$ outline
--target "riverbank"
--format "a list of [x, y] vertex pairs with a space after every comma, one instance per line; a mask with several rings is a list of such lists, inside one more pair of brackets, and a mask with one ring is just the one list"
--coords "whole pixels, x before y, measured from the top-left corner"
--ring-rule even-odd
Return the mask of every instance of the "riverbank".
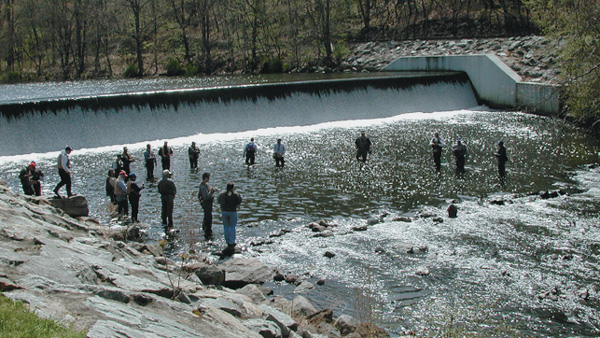
[[[16, 194], [9, 190], [4, 182], [0, 183], [0, 290], [6, 297], [25, 302], [40, 317], [53, 319], [78, 331], [86, 331], [88, 337], [139, 336], [166, 337], [362, 337], [373, 330], [372, 326], [345, 315], [334, 317], [332, 309], [317, 310], [305, 297], [297, 296], [292, 300], [269, 296], [269, 290], [261, 288], [261, 284], [274, 278], [276, 271], [256, 260], [237, 254], [232, 258], [212, 264], [192, 250], [180, 256], [177, 262], [165, 257], [160, 243], [144, 243], [117, 241], [108, 237], [108, 233], [115, 231], [88, 217], [73, 218], [50, 206], [44, 197], [28, 197]], [[384, 331], [375, 328], [378, 337], [388, 336]]]

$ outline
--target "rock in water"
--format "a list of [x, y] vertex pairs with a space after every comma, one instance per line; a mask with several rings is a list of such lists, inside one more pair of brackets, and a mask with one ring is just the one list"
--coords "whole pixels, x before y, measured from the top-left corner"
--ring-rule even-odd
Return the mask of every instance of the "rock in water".
[[87, 216], [89, 215], [89, 211], [87, 199], [83, 196], [79, 195], [74, 195], [67, 198], [52, 198], [48, 199], [51, 205], [57, 208], [63, 210], [67, 214], [72, 217], [77, 218], [75, 217]]

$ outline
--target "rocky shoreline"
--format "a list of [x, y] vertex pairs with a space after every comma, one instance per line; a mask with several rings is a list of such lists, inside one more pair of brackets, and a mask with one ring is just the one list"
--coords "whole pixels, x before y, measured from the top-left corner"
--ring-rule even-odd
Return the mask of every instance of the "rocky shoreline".
[[349, 54], [337, 68], [328, 70], [323, 68], [305, 69], [301, 71], [363, 72], [377, 72], [399, 57], [420, 56], [493, 54], [497, 56], [522, 77], [524, 81], [531, 82], [557, 84], [559, 74], [558, 55], [560, 48], [560, 42], [541, 36], [523, 36], [523, 37], [447, 40], [418, 40], [370, 42], [351, 45]]
[[192, 250], [180, 256], [179, 262], [165, 257], [160, 243], [144, 243], [120, 241], [111, 238], [109, 228], [88, 217], [72, 218], [63, 211], [52, 206], [46, 198], [24, 196], [11, 192], [4, 182], [0, 183], [0, 291], [9, 298], [25, 302], [41, 317], [50, 318], [81, 331], [86, 331], [88, 337], [304, 337], [389, 337], [384, 330], [346, 315], [334, 316], [332, 309], [317, 310], [303, 295], [290, 300], [274, 296], [260, 285], [270, 280], [290, 279], [255, 259], [236, 254], [232, 258], [213, 264]]

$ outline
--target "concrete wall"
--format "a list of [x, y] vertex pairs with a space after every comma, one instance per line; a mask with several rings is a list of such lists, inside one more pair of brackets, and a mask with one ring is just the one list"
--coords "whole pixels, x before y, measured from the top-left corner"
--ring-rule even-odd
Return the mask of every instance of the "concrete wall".
[[551, 115], [558, 114], [560, 110], [558, 86], [522, 82], [520, 76], [506, 65], [496, 55], [449, 55], [451, 56], [411, 57], [402, 57], [393, 62], [383, 69], [383, 71], [463, 71], [469, 76], [475, 92], [480, 102], [495, 108], [518, 108]]
[[544, 85], [536, 83], [519, 82], [517, 85], [517, 97], [516, 99], [517, 107], [524, 107], [528, 110], [541, 114], [552, 115], [557, 115], [561, 112], [560, 95], [560, 86]]

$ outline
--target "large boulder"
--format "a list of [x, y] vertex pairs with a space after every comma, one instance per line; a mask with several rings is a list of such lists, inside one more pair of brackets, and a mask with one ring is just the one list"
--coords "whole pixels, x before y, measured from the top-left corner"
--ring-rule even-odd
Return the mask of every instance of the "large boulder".
[[254, 303], [259, 304], [263, 303], [267, 300], [263, 293], [257, 285], [251, 284], [249, 284], [238, 290], [237, 291], [237, 292], [246, 296], [250, 298]]
[[240, 257], [236, 257], [225, 262], [218, 267], [225, 272], [225, 279], [222, 283], [223, 286], [230, 288], [237, 289], [243, 287], [248, 284], [262, 284], [272, 279], [274, 274], [273, 269], [268, 267], [258, 260]]
[[87, 216], [89, 215], [89, 211], [87, 199], [83, 196], [79, 195], [74, 195], [67, 198], [52, 198], [48, 199], [51, 205], [57, 208], [63, 210], [67, 214], [72, 217], [77, 218], [75, 217]]
[[310, 316], [318, 311], [312, 303], [306, 298], [302, 296], [296, 296], [291, 303], [292, 305], [292, 312], [295, 316], [304, 317]]
[[220, 285], [225, 279], [225, 274], [223, 270], [216, 266], [204, 263], [197, 263], [195, 267], [194, 272], [199, 279], [201, 280], [204, 285]]

